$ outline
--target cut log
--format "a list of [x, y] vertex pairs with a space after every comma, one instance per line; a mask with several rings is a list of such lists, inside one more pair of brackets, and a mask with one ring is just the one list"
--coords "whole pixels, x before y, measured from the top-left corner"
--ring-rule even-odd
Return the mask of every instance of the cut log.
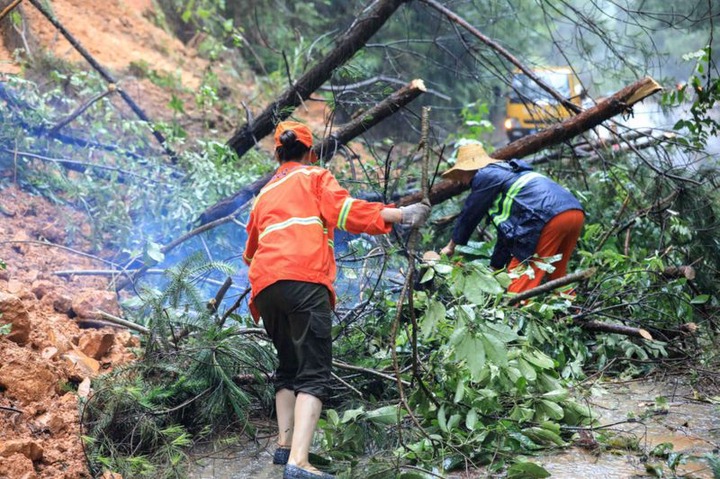
[[330, 78], [335, 69], [342, 65], [364, 46], [367, 41], [379, 30], [400, 6], [409, 0], [378, 0], [362, 12], [345, 33], [338, 39], [336, 47], [325, 57], [321, 61], [306, 72], [250, 123], [241, 126], [229, 140], [228, 145], [236, 151], [238, 156], [242, 156], [255, 145], [257, 141], [271, 133], [278, 122], [290, 116], [293, 110]]
[[673, 266], [665, 268], [662, 274], [665, 278], [672, 279], [687, 278], [685, 279], [692, 280], [696, 278], [696, 272], [693, 266], [687, 265], [683, 265], [679, 266]]
[[[330, 160], [340, 147], [365, 132], [409, 103], [427, 90], [423, 81], [419, 79], [415, 79], [392, 94], [357, 118], [341, 127], [313, 148], [319, 157], [326, 161]], [[230, 197], [222, 200], [206, 209], [200, 216], [199, 223], [203, 225], [232, 214], [244, 205], [257, 194], [260, 190], [272, 177], [272, 173], [257, 180]]]
[[572, 283], [586, 280], [595, 274], [596, 270], [595, 268], [589, 268], [589, 269], [570, 274], [543, 284], [535, 288], [519, 293], [508, 300], [508, 305], [515, 305], [525, 300], [553, 290]]
[[633, 327], [614, 323], [606, 323], [595, 321], [576, 321], [577, 325], [586, 330], [623, 335], [632, 337], [636, 337], [648, 340], [653, 340], [653, 336], [646, 329]]
[[[507, 161], [514, 158], [521, 158], [562, 142], [594, 127], [606, 120], [631, 108], [634, 104], [662, 89], [653, 79], [647, 77], [624, 88], [596, 105], [575, 116], [539, 132], [519, 139], [497, 150], [492, 154], [493, 158]], [[461, 193], [467, 189], [468, 185], [448, 180], [443, 180], [434, 186], [430, 193], [430, 200], [432, 204], [438, 204]], [[418, 202], [422, 199], [422, 193], [417, 192], [400, 199], [399, 205], [403, 206]]]

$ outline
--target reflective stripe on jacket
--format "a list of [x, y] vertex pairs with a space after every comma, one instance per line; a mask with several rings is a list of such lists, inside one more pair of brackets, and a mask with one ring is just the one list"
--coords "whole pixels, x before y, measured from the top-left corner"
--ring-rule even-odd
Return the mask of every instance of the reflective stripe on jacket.
[[268, 184], [260, 191], [254, 201], [247, 227], [248, 237], [243, 258], [249, 266], [248, 276], [252, 291], [250, 306], [251, 313], [257, 322], [258, 317], [252, 298], [265, 288], [280, 280], [292, 280], [323, 284], [330, 290], [333, 307], [335, 302], [333, 283], [336, 273], [334, 254], [334, 228], [354, 233], [384, 234], [390, 231], [392, 226], [382, 219], [381, 212], [387, 205], [352, 198], [328, 170], [314, 166], [308, 166], [295, 162], [283, 163]]
[[512, 160], [506, 163], [494, 163], [478, 170], [472, 181], [471, 192], [466, 201], [454, 229], [452, 239], [457, 245], [465, 245], [482, 219], [486, 217], [495, 225], [498, 231], [496, 246], [491, 259], [491, 266], [495, 268], [504, 267], [513, 256], [524, 262], [534, 254], [542, 229], [547, 222], [559, 213], [574, 209], [582, 211], [582, 207], [577, 199], [568, 191], [550, 179], [539, 173], [533, 172], [531, 166], [520, 160]]

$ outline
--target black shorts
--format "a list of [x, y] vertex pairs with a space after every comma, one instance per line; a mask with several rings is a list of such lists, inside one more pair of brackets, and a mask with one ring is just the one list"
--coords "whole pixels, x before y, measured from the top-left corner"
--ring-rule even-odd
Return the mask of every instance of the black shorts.
[[276, 392], [282, 389], [293, 390], [296, 394], [303, 392], [325, 401], [330, 395], [331, 366], [332, 362], [331, 314], [330, 293], [324, 285], [297, 281], [284, 280], [275, 283], [261, 291], [254, 300], [262, 318], [264, 326], [278, 353], [279, 365], [276, 371], [274, 384]]

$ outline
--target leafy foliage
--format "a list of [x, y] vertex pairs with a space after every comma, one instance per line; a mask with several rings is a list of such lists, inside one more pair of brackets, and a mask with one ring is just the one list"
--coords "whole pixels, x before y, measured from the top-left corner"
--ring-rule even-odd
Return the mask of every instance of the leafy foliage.
[[196, 257], [191, 257], [166, 273], [168, 282], [164, 290], [144, 291], [141, 301], [136, 300], [127, 305], [129, 317], [145, 323], [151, 330], [145, 341], [143, 358], [119, 371], [103, 376], [96, 385], [96, 392], [83, 405], [82, 418], [91, 465], [94, 469], [108, 468], [131, 478], [182, 477], [186, 465], [184, 461], [187, 449], [193, 442], [221, 431], [233, 423], [237, 431], [249, 427], [248, 414], [253, 405], [270, 403], [272, 393], [267, 387], [266, 379], [275, 358], [266, 345], [249, 339], [236, 325], [220, 327], [221, 313], [206, 307], [197, 283], [202, 276], [215, 269], [229, 275], [230, 267], [220, 263], [203, 263]]

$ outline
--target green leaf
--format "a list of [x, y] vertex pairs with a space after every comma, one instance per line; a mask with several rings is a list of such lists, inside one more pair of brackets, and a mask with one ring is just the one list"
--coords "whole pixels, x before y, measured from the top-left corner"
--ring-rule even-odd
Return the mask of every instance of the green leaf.
[[161, 250], [161, 245], [151, 241], [148, 241], [146, 248], [145, 255], [146, 253], [147, 258], [151, 259], [153, 263], [161, 263], [165, 258], [164, 254]]
[[564, 416], [564, 412], [561, 406], [554, 402], [543, 399], [542, 398], [539, 402], [543, 411], [549, 418], [557, 420], [561, 420]]
[[508, 326], [504, 324], [500, 323], [484, 323], [485, 328], [492, 330], [492, 335], [504, 343], [508, 343], [514, 341], [518, 339], [518, 334]]
[[543, 428], [537, 427], [533, 427], [522, 430], [522, 433], [532, 440], [534, 442], [538, 444], [544, 444], [546, 445], [553, 444], [564, 447], [565, 443], [559, 435], [552, 431]]
[[522, 358], [517, 358], [517, 365], [524, 378], [529, 382], [533, 382], [536, 380], [537, 376], [535, 369], [526, 361]]
[[522, 462], [513, 465], [507, 470], [507, 479], [543, 479], [551, 476], [551, 474], [544, 468], [532, 462]]
[[465, 424], [468, 430], [473, 431], [477, 423], [478, 417], [477, 410], [473, 407], [468, 413], [466, 417]]
[[432, 268], [428, 268], [423, 275], [420, 281], [421, 284], [429, 281], [433, 279], [435, 275], [435, 270]]
[[445, 318], [446, 312], [445, 306], [440, 301], [430, 300], [424, 315], [421, 321], [421, 330], [423, 339], [427, 339], [436, 328], [437, 323]]
[[447, 422], [446, 418], [445, 409], [445, 404], [442, 404], [439, 410], [438, 411], [437, 420], [438, 418], [438, 424], [442, 432], [448, 432]]
[[343, 415], [341, 422], [344, 424], [355, 421], [358, 417], [364, 414], [364, 410], [361, 408], [357, 409], [354, 409], [346, 410]]
[[456, 349], [456, 357], [460, 360], [464, 359], [466, 362], [472, 378], [477, 381], [480, 378], [482, 371], [485, 366], [485, 362], [486, 358], [485, 349], [482, 342], [476, 338], [466, 335]]
[[326, 411], [326, 415], [328, 420], [332, 425], [337, 427], [340, 423], [340, 420], [337, 412], [333, 409], [329, 409]]
[[460, 378], [457, 383], [456, 389], [454, 397], [454, 403], [459, 403], [463, 399], [465, 392], [465, 383], [464, 378]]
[[690, 302], [692, 304], [704, 304], [708, 302], [710, 298], [710, 295], [706, 294], [702, 294], [702, 295], [695, 296]]
[[474, 271], [468, 278], [466, 284], [466, 290], [476, 288], [488, 294], [499, 294], [504, 292], [504, 288], [500, 284], [495, 277], [490, 274], [482, 274]]
[[499, 366], [507, 366], [508, 361], [507, 356], [507, 350], [504, 344], [492, 334], [483, 334], [482, 339], [488, 359], [492, 361]]
[[547, 392], [542, 395], [543, 398], [548, 400], [557, 402], [565, 400], [568, 396], [568, 391], [565, 389], [557, 389]]
[[453, 269], [452, 265], [443, 263], [438, 263], [433, 266], [433, 268], [437, 273], [441, 275], [445, 275], [450, 274], [453, 270]]
[[554, 361], [542, 352], [535, 350], [531, 351], [527, 351], [523, 352], [523, 358], [532, 364], [542, 369], [552, 369], [554, 366]]
[[[376, 424], [387, 425], [395, 424], [399, 421], [398, 411], [398, 407], [393, 405], [382, 407], [372, 411], [368, 411], [366, 414], [367, 419], [371, 422]], [[401, 411], [400, 418], [404, 415]]]

